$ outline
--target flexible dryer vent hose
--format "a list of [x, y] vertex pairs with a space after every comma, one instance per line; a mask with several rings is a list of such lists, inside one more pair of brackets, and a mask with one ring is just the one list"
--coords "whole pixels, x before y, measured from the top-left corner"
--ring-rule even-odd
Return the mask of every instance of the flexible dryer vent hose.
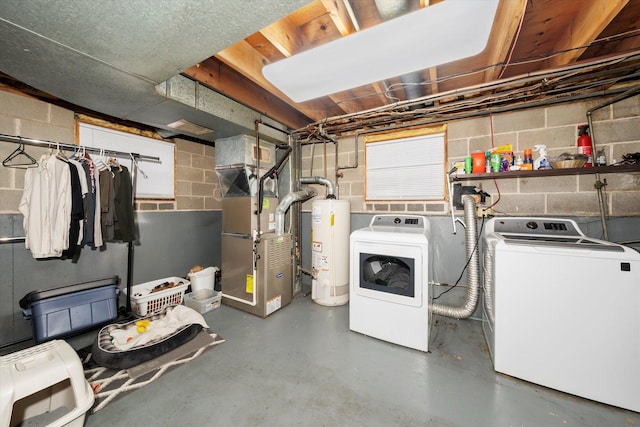
[[453, 307], [441, 304], [430, 304], [429, 308], [432, 313], [452, 318], [463, 319], [470, 317], [476, 310], [479, 298], [480, 290], [479, 258], [477, 244], [477, 239], [476, 206], [475, 199], [469, 195], [464, 195], [463, 200], [465, 223], [466, 224], [465, 233], [466, 259], [470, 259], [467, 269], [467, 293], [463, 306]]

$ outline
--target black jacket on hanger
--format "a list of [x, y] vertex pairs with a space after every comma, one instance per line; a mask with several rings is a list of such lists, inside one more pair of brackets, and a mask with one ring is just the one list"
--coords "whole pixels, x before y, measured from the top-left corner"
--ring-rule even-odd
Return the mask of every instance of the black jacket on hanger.
[[128, 170], [125, 166], [111, 168], [115, 175], [114, 180], [114, 190], [115, 214], [114, 239], [125, 242], [134, 241], [136, 237], [135, 228], [133, 207], [132, 198], [132, 183], [130, 174]]

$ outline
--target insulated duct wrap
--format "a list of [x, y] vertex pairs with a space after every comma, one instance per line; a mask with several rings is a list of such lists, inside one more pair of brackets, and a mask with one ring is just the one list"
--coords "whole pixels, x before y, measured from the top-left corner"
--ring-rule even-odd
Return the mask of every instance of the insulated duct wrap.
[[432, 313], [452, 318], [463, 319], [470, 317], [476, 309], [479, 298], [480, 288], [479, 259], [477, 244], [477, 225], [475, 216], [476, 212], [476, 206], [475, 199], [469, 195], [463, 196], [464, 214], [466, 226], [465, 235], [466, 257], [470, 260], [467, 269], [467, 292], [465, 302], [462, 306], [456, 307], [452, 307], [441, 304], [430, 304], [429, 308]]
[[285, 215], [291, 204], [295, 202], [308, 200], [310, 198], [315, 196], [317, 192], [313, 187], [307, 187], [300, 191], [288, 193], [282, 200], [278, 206], [276, 212], [276, 235], [280, 235], [284, 234]]

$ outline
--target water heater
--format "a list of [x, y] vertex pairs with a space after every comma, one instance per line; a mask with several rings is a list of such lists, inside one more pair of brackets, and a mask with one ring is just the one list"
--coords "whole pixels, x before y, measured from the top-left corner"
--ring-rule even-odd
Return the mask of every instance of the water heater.
[[346, 304], [349, 300], [349, 247], [350, 225], [350, 204], [348, 200], [326, 199], [313, 201], [312, 206], [312, 300], [320, 305], [335, 306]]

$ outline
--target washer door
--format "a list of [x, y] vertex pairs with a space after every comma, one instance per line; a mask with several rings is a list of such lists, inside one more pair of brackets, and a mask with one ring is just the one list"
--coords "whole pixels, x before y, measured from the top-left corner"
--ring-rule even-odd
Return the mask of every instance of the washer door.
[[364, 242], [354, 242], [352, 253], [352, 264], [351, 281], [352, 291], [361, 296], [416, 307], [423, 306], [423, 282], [426, 278], [426, 271], [427, 249], [419, 246], [398, 244], [387, 242], [382, 243]]

